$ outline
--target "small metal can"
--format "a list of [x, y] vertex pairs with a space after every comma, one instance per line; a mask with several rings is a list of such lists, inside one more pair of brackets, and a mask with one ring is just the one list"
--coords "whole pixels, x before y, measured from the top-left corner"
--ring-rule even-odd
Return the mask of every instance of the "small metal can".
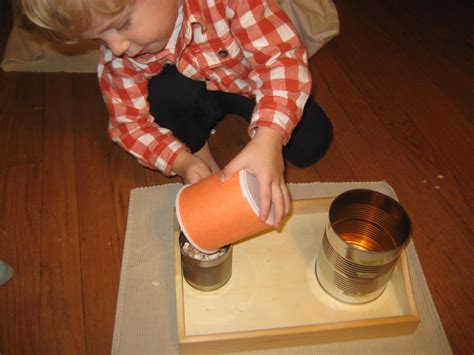
[[188, 284], [197, 289], [203, 291], [212, 291], [218, 289], [227, 283], [231, 276], [232, 270], [232, 244], [222, 247], [225, 251], [223, 255], [219, 255], [216, 259], [210, 260], [198, 260], [187, 254], [183, 249], [183, 244], [188, 241], [182, 232], [179, 238], [179, 243], [181, 255], [181, 259], [183, 271], [183, 275]]

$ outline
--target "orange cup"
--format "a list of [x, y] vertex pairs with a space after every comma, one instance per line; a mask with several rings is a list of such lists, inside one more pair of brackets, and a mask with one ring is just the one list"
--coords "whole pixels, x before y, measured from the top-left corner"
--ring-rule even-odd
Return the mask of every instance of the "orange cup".
[[219, 179], [220, 173], [215, 174], [194, 184], [183, 186], [179, 191], [176, 198], [176, 208], [177, 218], [183, 233], [191, 244], [204, 253], [213, 253], [221, 247], [272, 227], [273, 221], [273, 209], [265, 223], [261, 222], [258, 217], [259, 213], [259, 200], [257, 180], [255, 176], [246, 171], [242, 170], [223, 183]]

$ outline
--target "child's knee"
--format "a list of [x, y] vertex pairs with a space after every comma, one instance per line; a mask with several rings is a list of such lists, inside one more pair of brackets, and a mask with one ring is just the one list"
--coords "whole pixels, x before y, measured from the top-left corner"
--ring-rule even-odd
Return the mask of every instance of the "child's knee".
[[326, 136], [322, 139], [311, 144], [306, 145], [304, 148], [298, 151], [293, 151], [289, 154], [285, 155], [285, 157], [289, 162], [297, 167], [301, 168], [305, 168], [310, 166], [316, 163], [322, 159], [326, 154], [332, 142], [333, 138], [333, 134], [331, 129], [331, 131], [327, 131]]
[[291, 140], [285, 147], [283, 152], [286, 159], [292, 164], [298, 167], [303, 168], [310, 166], [322, 159], [328, 151], [333, 140], [333, 127], [328, 117], [314, 100], [315, 99], [309, 98], [314, 101], [308, 105], [311, 107], [306, 107], [304, 115], [300, 123], [294, 130]]

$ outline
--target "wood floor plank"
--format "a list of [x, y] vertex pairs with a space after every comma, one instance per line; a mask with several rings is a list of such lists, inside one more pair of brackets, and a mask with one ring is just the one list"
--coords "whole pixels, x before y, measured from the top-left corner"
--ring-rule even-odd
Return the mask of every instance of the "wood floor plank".
[[96, 77], [89, 75], [74, 75], [74, 120], [76, 167], [77, 196], [79, 232], [81, 255], [86, 354], [104, 354], [110, 352], [111, 347], [120, 269], [121, 245], [124, 236], [118, 234], [116, 210], [114, 206], [114, 195], [112, 185], [114, 177], [110, 175], [110, 151], [112, 143], [107, 139], [107, 117], [101, 96], [96, 83]]
[[9, 85], [1, 89], [2, 105], [0, 112], [1, 117], [0, 122], [1, 133], [0, 134], [0, 147], [5, 153], [1, 155], [0, 162], [0, 167], [9, 167], [24, 164], [32, 164], [40, 162], [43, 154], [42, 149], [42, 122], [44, 105], [43, 102], [43, 94], [44, 74], [8, 73], [0, 73], [0, 80], [3, 82], [9, 82]]
[[0, 106], [0, 153], [0, 169], [6, 169], [9, 164], [11, 159], [9, 156], [10, 148], [9, 144], [12, 133], [12, 128], [14, 124], [16, 107], [16, 92], [18, 81], [18, 75], [15, 73], [5, 73], [1, 70], [0, 75], [0, 82], [7, 83], [10, 85], [0, 85], [0, 98], [2, 103]]
[[[397, 42], [410, 58], [415, 62], [419, 63], [419, 68], [439, 86], [446, 96], [450, 97], [471, 121], [473, 120], [474, 104], [472, 98], [474, 94], [473, 82], [474, 52], [472, 45], [472, 27], [471, 20], [474, 15], [474, 9], [468, 1], [453, 1], [442, 6], [435, 6], [430, 2], [423, 1], [411, 2], [409, 6], [398, 6], [394, 0], [385, 2], [376, 2], [367, 11], [376, 12], [374, 16], [382, 17], [386, 19], [380, 27], [393, 41]], [[387, 14], [394, 14], [392, 17]]]
[[40, 256], [39, 252], [41, 240], [41, 177], [38, 173], [41, 169], [40, 165], [30, 164], [1, 170], [0, 174], [2, 190], [0, 204], [0, 258], [12, 266], [15, 271], [13, 278], [7, 283], [0, 287], [0, 350], [2, 354], [39, 354], [41, 329], [39, 324], [40, 314]]
[[[410, 11], [410, 7], [416, 6], [414, 2], [407, 7], [385, 9], [385, 2], [371, 2], [370, 5], [345, 18], [345, 13], [341, 14], [343, 23], [347, 32], [352, 34], [352, 36], [341, 36], [338, 40], [338, 48], [344, 51], [341, 55], [351, 65], [348, 70], [357, 83], [365, 81], [351, 70], [360, 68], [368, 73], [383, 73], [383, 91], [376, 87], [375, 92], [388, 94], [391, 92], [392, 78], [399, 80], [405, 80], [405, 86], [409, 87], [413, 80], [431, 80], [452, 99], [467, 117], [472, 117], [473, 110], [472, 95], [474, 94], [472, 86], [473, 75], [472, 67], [461, 67], [450, 61], [440, 51], [444, 43], [450, 43], [444, 38], [437, 38], [432, 32], [424, 34], [421, 25], [408, 23], [404, 18], [403, 12]], [[472, 50], [464, 48], [470, 55], [463, 56], [472, 59]], [[391, 105], [388, 109], [393, 110], [403, 106]], [[452, 87], [456, 87], [456, 92], [449, 93]], [[355, 35], [359, 40], [353, 41]], [[380, 98], [372, 101], [378, 103]], [[378, 19], [384, 18], [383, 22]], [[437, 21], [441, 23], [447, 21]]]
[[[474, 166], [472, 159], [474, 148], [474, 126], [468, 124], [463, 114], [431, 81], [416, 81], [410, 91], [394, 90], [394, 98], [405, 103], [405, 110], [412, 119], [417, 129], [423, 133], [424, 138], [432, 147], [436, 147], [439, 159], [444, 166], [444, 169], [440, 169], [438, 174], [445, 175], [457, 185], [457, 191], [451, 191], [452, 198], [446, 195], [452, 205], [456, 204], [461, 211], [465, 219], [471, 216], [474, 205], [474, 184], [472, 177]], [[454, 121], [458, 123], [455, 125], [449, 124]]]
[[[334, 133], [334, 137], [333, 142], [324, 158], [315, 164], [314, 168], [322, 181], [333, 181], [346, 182], [358, 180], [355, 172], [353, 166], [344, 151], [352, 151], [346, 144], [347, 140], [344, 135], [339, 132], [347, 132], [348, 127], [346, 126], [347, 118], [346, 114], [330, 91], [330, 86], [346, 85], [347, 79], [341, 67], [334, 64], [332, 60], [328, 61], [329, 69], [321, 65], [320, 54], [319, 54], [310, 59], [310, 67], [315, 84], [312, 94], [328, 115], [333, 125]], [[327, 69], [331, 72], [331, 76], [322, 76], [322, 67], [326, 73]], [[320, 53], [326, 51], [326, 49], [322, 49]], [[355, 134], [355, 129], [351, 131]], [[330, 78], [331, 82], [326, 81]]]
[[74, 114], [73, 109], [73, 79], [65, 74], [50, 75], [45, 87], [44, 152], [42, 175], [42, 211], [41, 228], [42, 232], [41, 247], [41, 312], [40, 316], [41, 342], [40, 354], [85, 354], [84, 313], [82, 295], [81, 260], [79, 240], [75, 161], [74, 124], [71, 118]]
[[[41, 173], [42, 145], [42, 127], [43, 111], [35, 109], [42, 106], [43, 94], [40, 89], [43, 83], [43, 74], [35, 75], [0, 73], [2, 83], [9, 82], [9, 86], [3, 86], [0, 90], [0, 98], [2, 103], [0, 111], [0, 150], [0, 168], [3, 178], [3, 191], [0, 203], [0, 258], [11, 264], [16, 271], [15, 277], [6, 285], [0, 289], [0, 333], [3, 339], [0, 345], [0, 352], [11, 353], [28, 353], [35, 354], [39, 352], [40, 336], [39, 318], [40, 314], [40, 260], [39, 247], [41, 239]], [[21, 101], [21, 108], [17, 103]]]
[[43, 156], [42, 147], [42, 131], [44, 104], [44, 73], [17, 73], [17, 77], [15, 95], [13, 102], [17, 103], [10, 121], [9, 132], [5, 142], [6, 147], [8, 154], [4, 155], [4, 166], [14, 166], [22, 164], [33, 164], [41, 161]]

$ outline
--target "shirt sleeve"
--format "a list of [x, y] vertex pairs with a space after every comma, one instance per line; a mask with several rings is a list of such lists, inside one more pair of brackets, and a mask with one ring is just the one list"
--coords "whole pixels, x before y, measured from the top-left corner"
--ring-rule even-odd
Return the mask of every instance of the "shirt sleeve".
[[249, 1], [230, 0], [229, 5], [232, 9], [232, 31], [234, 36], [240, 43], [245, 55], [252, 67], [249, 77], [252, 84], [252, 93], [255, 97], [256, 104], [249, 127], [249, 133], [252, 138], [255, 134], [257, 127], [262, 126], [270, 127], [281, 133], [286, 144], [290, 138], [291, 133], [301, 118], [303, 110], [311, 89], [311, 75], [308, 68], [306, 51], [295, 29], [287, 15], [276, 4], [273, 0]]
[[98, 69], [99, 85], [110, 116], [108, 131], [110, 138], [138, 159], [139, 163], [152, 169], [159, 169], [165, 176], [174, 175], [171, 167], [178, 153], [183, 149], [190, 150], [175, 137], [171, 131], [156, 124], [150, 112], [149, 104], [147, 100], [148, 92], [148, 82], [144, 70], [127, 58], [114, 57], [110, 51], [103, 46], [101, 47]]

